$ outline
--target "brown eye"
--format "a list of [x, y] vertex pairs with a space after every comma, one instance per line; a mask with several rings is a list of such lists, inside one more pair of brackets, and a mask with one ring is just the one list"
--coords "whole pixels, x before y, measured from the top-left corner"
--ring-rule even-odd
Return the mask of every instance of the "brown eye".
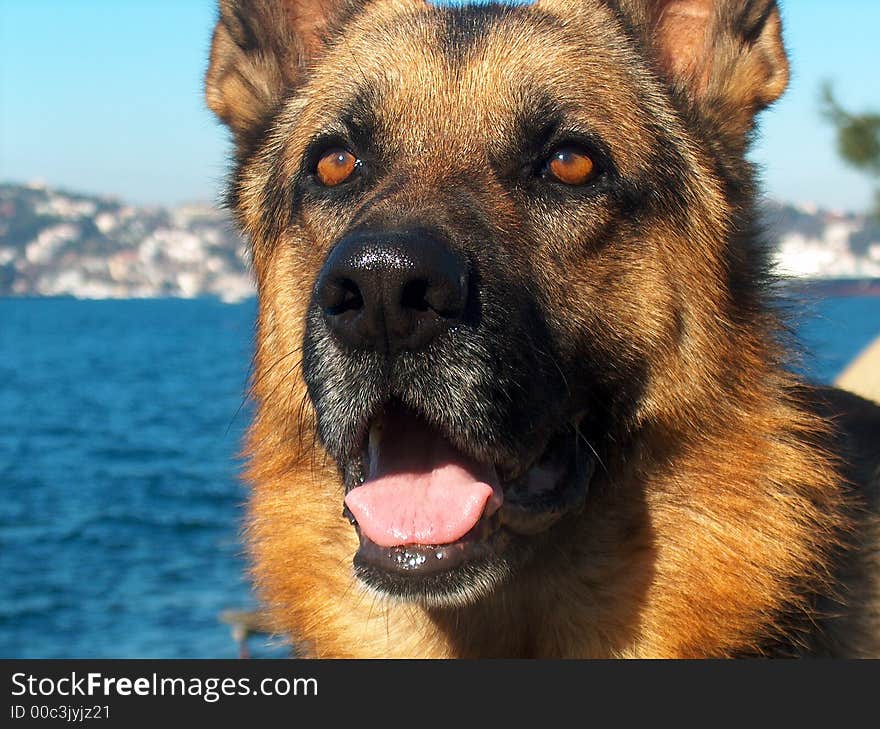
[[583, 185], [592, 180], [596, 172], [596, 166], [591, 158], [579, 148], [566, 146], [558, 148], [550, 158], [547, 167], [547, 172], [558, 181], [567, 185], [576, 186]]
[[328, 187], [332, 187], [341, 184], [350, 178], [358, 165], [358, 160], [353, 154], [342, 148], [334, 148], [324, 153], [317, 162], [316, 175], [321, 184]]

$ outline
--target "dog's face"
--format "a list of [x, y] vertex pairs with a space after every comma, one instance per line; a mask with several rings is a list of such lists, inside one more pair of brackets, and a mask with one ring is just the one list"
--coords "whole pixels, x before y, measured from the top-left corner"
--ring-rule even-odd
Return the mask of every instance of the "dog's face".
[[767, 2], [549, 0], [530, 7], [435, 8], [404, 0], [349, 7], [348, 3], [224, 2], [208, 79], [209, 101], [236, 133], [239, 159], [232, 198], [240, 220], [252, 237], [262, 313], [255, 386], [263, 431], [274, 434], [266, 449], [290, 450], [289, 464], [312, 446], [312, 429], [335, 467], [336, 479], [296, 486], [299, 502], [331, 502], [359, 536], [354, 572], [363, 583], [384, 593], [439, 607], [472, 603], [511, 580], [543, 554], [566, 552], [575, 525], [595, 518], [590, 491], [604, 488], [640, 458], [639, 435], [703, 408], [726, 364], [716, 342], [750, 305], [749, 290], [730, 282], [754, 276], [753, 252], [736, 249], [736, 201], [749, 177], [740, 156], [753, 114], [780, 93], [786, 80], [775, 5]]

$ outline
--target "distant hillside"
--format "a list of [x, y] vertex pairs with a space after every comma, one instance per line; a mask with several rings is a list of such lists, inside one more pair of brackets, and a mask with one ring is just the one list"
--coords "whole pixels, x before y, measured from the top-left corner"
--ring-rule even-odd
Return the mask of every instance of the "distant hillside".
[[0, 295], [71, 295], [83, 298], [190, 297], [212, 295], [231, 302], [252, 296], [254, 289], [247, 263], [247, 249], [225, 212], [206, 205], [183, 206], [170, 209], [133, 207], [112, 199], [59, 191], [35, 185], [0, 184]]
[[765, 225], [771, 240], [776, 242], [774, 258], [777, 270], [781, 275], [804, 278], [833, 279], [837, 278], [858, 279], [880, 278], [880, 227], [876, 220], [865, 216], [821, 210], [813, 206], [770, 203], [765, 207]]
[[[230, 223], [228, 214], [206, 205], [182, 206], [170, 209], [132, 207], [117, 200], [56, 190], [37, 185], [0, 184], [0, 296], [69, 295], [84, 298], [182, 297], [210, 295], [234, 302], [253, 295], [254, 289], [247, 262], [247, 248]], [[766, 207], [765, 222], [772, 241], [776, 240], [775, 261], [781, 274], [803, 278], [880, 278], [880, 227], [861, 216], [828, 212], [807, 207], [772, 203]]]

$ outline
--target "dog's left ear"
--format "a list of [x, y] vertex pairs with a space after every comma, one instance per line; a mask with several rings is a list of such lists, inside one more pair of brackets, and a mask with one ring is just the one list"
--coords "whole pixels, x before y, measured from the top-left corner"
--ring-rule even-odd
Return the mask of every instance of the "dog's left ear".
[[787, 85], [789, 72], [782, 36], [779, 10], [774, 0], [618, 0], [617, 4], [642, 28], [655, 53], [660, 72], [665, 75], [672, 85], [701, 108], [707, 110], [733, 135], [744, 135], [752, 126], [754, 115], [780, 97]]
[[280, 100], [285, 92], [301, 83], [309, 63], [318, 51], [322, 37], [333, 20], [352, 6], [351, 0], [219, 0], [219, 15], [213, 34], [209, 65], [205, 78], [205, 96], [208, 107], [229, 126], [239, 144], [255, 131]]
[[[219, 0], [219, 14], [213, 35], [209, 65], [205, 79], [205, 94], [208, 107], [230, 127], [240, 147], [255, 134], [285, 95], [296, 90], [306, 79], [311, 68], [348, 20], [359, 13], [365, 5], [379, 0]], [[387, 4], [408, 7], [422, 4], [420, 0], [380, 0]]]

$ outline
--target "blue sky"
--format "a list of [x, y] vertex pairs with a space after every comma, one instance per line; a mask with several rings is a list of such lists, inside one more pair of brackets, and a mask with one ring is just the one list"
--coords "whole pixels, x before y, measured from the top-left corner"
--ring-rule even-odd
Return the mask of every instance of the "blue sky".
[[[201, 84], [215, 11], [214, 0], [0, 0], [0, 180], [38, 180], [67, 188], [115, 195], [140, 205], [216, 199], [220, 192], [229, 149], [228, 136], [203, 107]], [[876, 41], [880, 20], [880, 3], [876, 0], [782, 0], [782, 9], [794, 76], [785, 98], [763, 117], [762, 132], [752, 156], [764, 169], [764, 187], [770, 196], [784, 200], [817, 203], [823, 206], [856, 210], [867, 207], [872, 191], [868, 179], [840, 164], [833, 149], [833, 134], [817, 113], [818, 86], [823, 78], [834, 80], [842, 103], [854, 109], [880, 108], [880, 52]]]

